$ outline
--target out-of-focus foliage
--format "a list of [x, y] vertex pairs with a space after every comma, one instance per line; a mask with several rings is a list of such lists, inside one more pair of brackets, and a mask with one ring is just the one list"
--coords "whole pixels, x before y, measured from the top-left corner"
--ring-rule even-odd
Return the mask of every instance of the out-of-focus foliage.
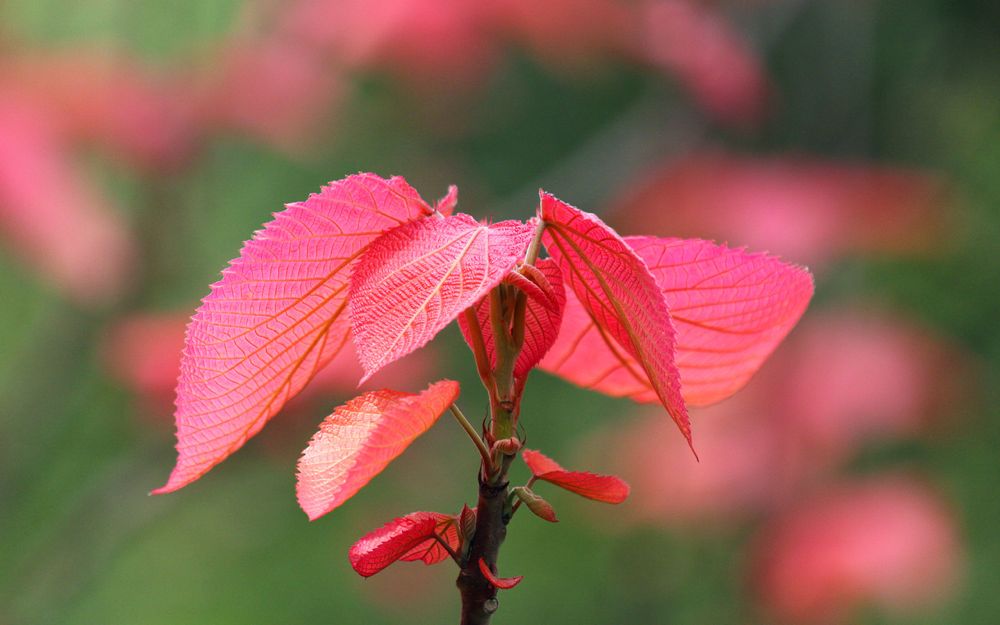
[[[351, 503], [310, 524], [294, 502], [294, 465], [305, 441], [331, 409], [352, 395], [361, 370], [353, 359], [337, 360], [256, 439], [205, 478], [174, 495], [146, 497], [165, 480], [174, 459], [170, 403], [185, 320], [244, 238], [283, 205], [359, 169], [403, 176], [430, 194], [461, 185], [461, 209], [498, 220], [528, 215], [542, 186], [629, 234], [710, 237], [812, 265], [818, 292], [805, 319], [746, 389], [721, 405], [690, 412], [698, 464], [666, 418], [649, 419], [638, 405], [578, 389], [541, 373], [532, 374], [521, 409], [529, 443], [572, 465], [617, 472], [631, 481], [632, 497], [620, 507], [599, 510], [553, 488], [544, 494], [561, 512], [558, 527], [520, 515], [502, 554], [502, 572], [527, 574], [524, 583], [504, 593], [497, 623], [886, 623], [992, 625], [1000, 620], [1000, 543], [996, 542], [1000, 366], [1000, 265], [995, 258], [1000, 236], [1000, 9], [985, 0], [621, 0], [298, 0], [294, 2], [11, 0], [0, 12], [0, 625], [119, 623], [450, 623], [458, 612], [453, 569], [401, 563], [364, 582], [352, 570], [345, 551], [354, 540], [389, 517], [474, 501], [475, 458], [459, 430], [442, 421]], [[485, 401], [457, 330], [444, 342], [411, 355], [375, 381], [412, 392], [441, 375], [462, 381], [465, 412]]]

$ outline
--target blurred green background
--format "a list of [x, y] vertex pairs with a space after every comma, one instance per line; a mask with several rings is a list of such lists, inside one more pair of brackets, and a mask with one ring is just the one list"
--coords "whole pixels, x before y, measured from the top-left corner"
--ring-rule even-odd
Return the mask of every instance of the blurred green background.
[[[475, 498], [475, 455], [458, 429], [444, 419], [368, 487], [338, 511], [310, 524], [294, 502], [295, 460], [317, 425], [350, 391], [321, 392], [276, 419], [262, 434], [200, 481], [172, 495], [147, 497], [174, 465], [170, 408], [150, 400], [108, 365], [108, 334], [121, 320], [140, 313], [190, 313], [242, 242], [286, 202], [302, 199], [328, 181], [359, 170], [402, 175], [430, 201], [458, 183], [461, 211], [496, 219], [533, 215], [539, 186], [616, 223], [616, 207], [642, 174], [662, 162], [710, 148], [748, 156], [789, 154], [931, 171], [947, 185], [949, 199], [934, 208], [947, 227], [935, 234], [928, 254], [842, 253], [819, 270], [814, 311], [867, 300], [919, 324], [961, 353], [963, 398], [937, 407], [933, 427], [914, 436], [885, 437], [863, 444], [832, 472], [836, 480], [900, 469], [924, 475], [952, 508], [963, 555], [956, 590], [938, 604], [903, 616], [865, 608], [852, 623], [1000, 623], [1000, 499], [997, 495], [1000, 367], [1000, 262], [1000, 7], [990, 0], [781, 1], [711, 4], [759, 54], [773, 91], [771, 112], [756, 124], [725, 124], [702, 110], [674, 78], [627, 55], [603, 53], [569, 66], [550, 62], [527, 45], [504, 44], [489, 70], [476, 71], [471, 87], [428, 72], [414, 79], [392, 63], [339, 71], [337, 102], [324, 102], [300, 139], [274, 142], [239, 127], [205, 122], [185, 154], [168, 164], [139, 165], [88, 147], [74, 150], [74, 165], [113, 205], [136, 240], [135, 280], [115, 297], [82, 304], [43, 276], [11, 246], [0, 249], [0, 624], [455, 623], [458, 607], [454, 567], [399, 564], [366, 581], [349, 568], [345, 552], [356, 538], [391, 518], [415, 510], [455, 511]], [[717, 624], [772, 623], [748, 581], [752, 538], [771, 513], [758, 511], [722, 525], [626, 523], [627, 507], [610, 511], [552, 490], [544, 493], [561, 513], [556, 527], [525, 516], [515, 520], [501, 556], [501, 574], [527, 576], [516, 590], [503, 593], [496, 623]], [[10, 60], [93, 49], [156, 73], [183, 76], [166, 91], [169, 100], [237, 32], [264, 33], [276, 6], [247, 7], [236, 1], [11, 0], [0, 7], [0, 53]], [[579, 450], [594, 432], [633, 418], [633, 405], [592, 393], [539, 373], [528, 387], [522, 414], [530, 443], [575, 468], [613, 470], [614, 458]], [[464, 411], [481, 415], [486, 402], [460, 334], [452, 327], [437, 340], [438, 374], [462, 381]], [[254, 73], [227, 98], [259, 98]], [[3, 88], [17, 95], [19, 78], [7, 78]], [[420, 377], [403, 390], [422, 389], [429, 380]]]

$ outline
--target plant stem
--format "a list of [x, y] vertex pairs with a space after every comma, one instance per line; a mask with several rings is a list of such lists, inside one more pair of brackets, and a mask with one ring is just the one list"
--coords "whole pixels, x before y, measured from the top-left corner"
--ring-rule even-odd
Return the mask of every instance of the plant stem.
[[450, 409], [458, 422], [475, 444], [482, 458], [486, 475], [491, 475], [494, 470], [489, 448], [488, 447], [462, 412], [455, 404], [451, 404]]
[[483, 576], [478, 566], [478, 562], [481, 557], [487, 565], [495, 569], [498, 557], [499, 548], [506, 536], [508, 518], [504, 510], [507, 498], [507, 482], [504, 475], [503, 483], [493, 483], [480, 479], [479, 494], [475, 534], [456, 582], [462, 597], [461, 625], [488, 625], [498, 607], [497, 590]]

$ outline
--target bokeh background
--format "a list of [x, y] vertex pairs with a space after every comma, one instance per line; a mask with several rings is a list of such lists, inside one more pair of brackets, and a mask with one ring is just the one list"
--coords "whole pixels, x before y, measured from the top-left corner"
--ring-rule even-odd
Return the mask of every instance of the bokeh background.
[[[401, 563], [365, 581], [349, 568], [345, 551], [356, 538], [393, 517], [419, 509], [450, 512], [474, 501], [476, 454], [446, 418], [346, 506], [310, 524], [294, 500], [294, 462], [320, 420], [354, 392], [357, 364], [340, 361], [239, 453], [178, 494], [148, 498], [173, 466], [172, 392], [185, 320], [244, 240], [286, 202], [300, 200], [328, 181], [358, 171], [403, 175], [430, 201], [458, 183], [461, 211], [496, 219], [532, 215], [540, 186], [629, 233], [703, 237], [764, 250], [812, 267], [818, 294], [802, 322], [742, 394], [692, 415], [701, 462], [696, 464], [664, 413], [535, 374], [525, 396], [523, 418], [529, 441], [571, 468], [616, 472], [634, 485], [631, 501], [615, 509], [547, 489], [562, 521], [556, 526], [519, 515], [501, 555], [501, 575], [527, 575], [520, 588], [503, 593], [496, 623], [707, 624], [994, 624], [1000, 621], [1000, 453], [1000, 331], [1000, 37], [1000, 5], [988, 0], [278, 0], [9, 0], [0, 7], [0, 624], [450, 623], [458, 620], [454, 566]], [[479, 415], [486, 406], [467, 350], [454, 327], [380, 380], [411, 392], [442, 375], [463, 381], [465, 412]]]

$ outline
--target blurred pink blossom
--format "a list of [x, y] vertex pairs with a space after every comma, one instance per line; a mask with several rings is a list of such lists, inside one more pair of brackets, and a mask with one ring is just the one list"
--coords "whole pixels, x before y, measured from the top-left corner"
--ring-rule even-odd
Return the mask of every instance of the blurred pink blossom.
[[633, 44], [636, 17], [634, 7], [629, 3], [618, 0], [549, 0], [542, 2], [531, 0], [488, 0], [482, 4], [488, 11], [491, 28], [502, 37], [524, 47], [543, 60], [572, 68], [610, 54], [630, 50]]
[[768, 90], [767, 78], [757, 55], [750, 45], [723, 15], [708, 4], [689, 0], [650, 0], [642, 4], [639, 14], [641, 48], [638, 53], [648, 62], [675, 76], [705, 110], [721, 122], [739, 125], [753, 125], [764, 116]]
[[883, 166], [829, 162], [803, 157], [755, 158], [706, 153], [666, 163], [642, 175], [640, 180], [624, 188], [639, 189], [618, 202], [615, 214], [624, 231], [650, 231], [678, 236], [700, 236], [732, 241], [811, 264], [823, 262], [842, 254], [863, 251], [922, 251], [941, 245], [945, 197], [942, 182], [929, 173]]
[[53, 121], [68, 139], [99, 145], [130, 165], [157, 167], [174, 165], [188, 155], [193, 137], [193, 112], [184, 98], [178, 95], [182, 91], [171, 76], [158, 74], [119, 53], [101, 54], [94, 50], [75, 50], [70, 53], [15, 57], [0, 63], [0, 82], [15, 90], [23, 100]]
[[971, 367], [966, 356], [914, 325], [887, 315], [844, 310], [808, 316], [752, 382], [738, 395], [711, 408], [692, 410], [692, 424], [701, 461], [696, 463], [683, 443], [668, 435], [673, 424], [652, 412], [625, 426], [610, 426], [615, 431], [598, 435], [615, 465], [611, 468], [633, 484], [630, 509], [637, 520], [656, 523], [726, 522], [735, 517], [758, 514], [792, 498], [808, 483], [822, 478], [870, 440], [917, 435], [941, 406], [953, 405], [960, 377]]
[[282, 21], [282, 32], [291, 40], [323, 52], [328, 61], [350, 70], [392, 69], [411, 86], [430, 88], [457, 84], [464, 86], [479, 81], [492, 63], [495, 52], [493, 40], [484, 32], [483, 10], [479, 3], [465, 0], [427, 0], [420, 2], [405, 0], [300, 0], [292, 5]]
[[910, 613], [937, 604], [954, 590], [959, 574], [961, 555], [956, 523], [950, 510], [935, 493], [912, 477], [896, 475], [876, 478], [861, 483], [837, 487], [781, 515], [766, 526], [753, 551], [752, 584], [764, 609], [783, 623], [806, 624], [850, 623], [855, 609], [872, 604], [893, 613]]
[[59, 125], [46, 111], [0, 86], [0, 173], [0, 235], [30, 268], [39, 272], [68, 296], [85, 305], [99, 304], [115, 297], [124, 289], [135, 264], [136, 249], [126, 225], [109, 200], [88, 182], [71, 159], [70, 146]]
[[248, 133], [290, 152], [300, 152], [304, 144], [308, 144], [319, 122], [333, 116], [343, 94], [343, 86], [339, 74], [308, 47], [292, 40], [275, 37], [268, 39], [234, 41], [221, 48], [214, 68], [201, 77], [196, 99], [203, 123], [210, 128], [219, 126]]

